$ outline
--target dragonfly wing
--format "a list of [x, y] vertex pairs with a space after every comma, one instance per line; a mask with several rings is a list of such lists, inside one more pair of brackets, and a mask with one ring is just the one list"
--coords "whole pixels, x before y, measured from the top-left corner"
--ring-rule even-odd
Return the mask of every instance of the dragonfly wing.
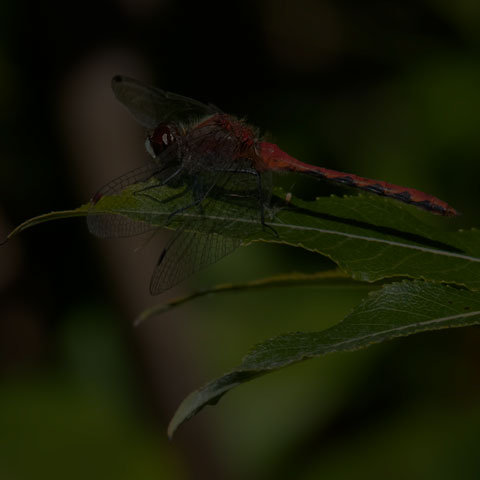
[[259, 192], [261, 185], [259, 174], [251, 169], [244, 168], [238, 160], [229, 164], [225, 162], [221, 169], [201, 174], [198, 180], [205, 188], [200, 198], [188, 208], [189, 215], [185, 215], [182, 225], [175, 233], [173, 237], [162, 251], [152, 276], [150, 290], [152, 294], [159, 294], [187, 278], [199, 270], [211, 265], [232, 252], [253, 233], [262, 229], [261, 201], [268, 198], [268, 192]]
[[[92, 197], [90, 211], [87, 217], [88, 228], [91, 233], [101, 238], [110, 238], [131, 236], [147, 232], [158, 228], [158, 217], [154, 222], [155, 211], [154, 204], [150, 214], [144, 207], [141, 212], [143, 221], [133, 219], [126, 215], [104, 212], [96, 205], [104, 197], [118, 195], [128, 188], [132, 188], [133, 195], [139, 194], [148, 195], [151, 188], [162, 188], [168, 178], [172, 176], [180, 167], [177, 158], [177, 149], [173, 146], [166, 150], [154, 161], [133, 170], [109, 182]], [[113, 197], [110, 201], [108, 209], [128, 213], [124, 198], [119, 197], [117, 202]], [[150, 186], [146, 190], [144, 182], [149, 182]]]
[[116, 75], [112, 80], [112, 88], [116, 97], [129, 111], [136, 120], [147, 129], [155, 129], [160, 123], [172, 123], [185, 122], [192, 118], [199, 118], [216, 113], [221, 113], [219, 109], [212, 105], [208, 105], [187, 97], [165, 91], [152, 86], [147, 85], [126, 76]]
[[[242, 157], [243, 145], [224, 132], [213, 132], [206, 126], [175, 143], [149, 164], [120, 177], [107, 185], [92, 198], [92, 208], [87, 220], [91, 232], [100, 237], [113, 237], [137, 234], [163, 226], [175, 226], [176, 232], [162, 252], [152, 277], [151, 293], [160, 293], [178, 283], [197, 271], [217, 261], [234, 250], [254, 232], [262, 228], [265, 201], [268, 188], [263, 187], [259, 173], [253, 169], [251, 160]], [[129, 187], [134, 196], [118, 197], [120, 215], [100, 212], [101, 204], [97, 205], [103, 196], [112, 196], [105, 205], [115, 202], [115, 195], [122, 192]], [[133, 198], [141, 195], [143, 201], [136, 205]], [[130, 218], [132, 211], [141, 222]], [[132, 206], [137, 210], [127, 211]], [[212, 141], [216, 148], [211, 148]]]
[[[126, 174], [119, 177], [105, 185], [101, 190], [95, 194], [91, 201], [91, 206], [90, 211], [87, 217], [87, 223], [89, 231], [96, 236], [102, 238], [110, 238], [131, 236], [147, 232], [156, 228], [147, 222], [137, 221], [121, 214], [105, 213], [98, 210], [96, 206], [102, 197], [109, 196], [121, 193], [126, 188], [137, 183], [146, 181], [153, 176], [160, 167], [152, 163], [131, 171]], [[110, 208], [115, 209], [115, 202]]]
[[171, 240], [163, 250], [160, 256], [151, 278], [150, 289], [151, 294], [159, 294], [184, 280], [199, 270], [204, 268], [218, 261], [225, 256], [233, 252], [241, 243], [240, 239], [226, 237], [215, 233], [197, 233], [183, 229], [176, 232]]
[[[158, 156], [145, 165], [135, 169], [109, 182], [92, 197], [90, 211], [87, 217], [88, 228], [91, 233], [101, 238], [127, 237], [147, 232], [158, 228], [160, 215], [166, 220], [169, 214], [188, 206], [195, 202], [192, 198], [193, 192], [189, 191], [189, 185], [184, 182], [186, 176], [182, 169], [182, 163], [179, 158], [180, 140], [165, 150]], [[126, 188], [131, 188], [133, 195], [143, 195], [143, 201], [146, 197], [152, 199], [151, 205], [145, 204], [140, 205], [141, 212], [135, 212], [135, 219], [128, 215], [128, 198], [119, 196], [118, 200], [111, 198], [108, 205], [108, 211], [101, 211], [101, 205], [96, 204], [104, 197], [113, 197], [122, 193]], [[166, 187], [182, 185], [182, 181], [185, 188], [184, 192], [165, 198], [164, 192]], [[200, 147], [208, 136], [205, 132], [200, 132], [200, 134], [190, 142], [191, 148]], [[160, 213], [156, 207], [159, 201], [163, 205]], [[214, 184], [214, 178], [208, 178], [208, 185]], [[167, 200], [171, 205], [171, 211], [168, 211]], [[111, 213], [112, 209], [118, 213]], [[124, 212], [123, 216], [120, 212]]]

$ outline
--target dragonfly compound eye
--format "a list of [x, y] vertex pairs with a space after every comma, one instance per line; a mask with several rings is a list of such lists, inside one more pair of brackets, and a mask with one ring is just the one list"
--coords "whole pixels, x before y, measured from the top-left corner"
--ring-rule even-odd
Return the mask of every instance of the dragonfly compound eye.
[[147, 149], [153, 156], [157, 156], [161, 153], [167, 148], [175, 142], [175, 131], [170, 128], [167, 124], [159, 124], [155, 129], [153, 133], [147, 140]]

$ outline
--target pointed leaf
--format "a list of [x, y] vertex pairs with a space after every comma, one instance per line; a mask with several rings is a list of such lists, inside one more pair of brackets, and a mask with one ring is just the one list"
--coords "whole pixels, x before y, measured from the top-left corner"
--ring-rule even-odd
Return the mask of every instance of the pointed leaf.
[[[204, 227], [209, 232], [240, 239], [246, 244], [253, 241], [285, 243], [320, 253], [330, 258], [345, 272], [357, 280], [372, 282], [391, 277], [399, 276], [458, 284], [473, 289], [480, 289], [480, 230], [474, 230], [453, 232], [441, 232], [424, 223], [412, 213], [416, 209], [390, 200], [373, 196], [364, 196], [340, 198], [336, 197], [321, 198], [310, 202], [294, 199], [287, 204], [276, 197], [272, 208], [265, 211], [266, 223], [271, 228], [261, 227], [259, 211], [255, 215], [241, 203], [222, 199], [212, 199], [204, 209], [187, 209], [171, 216], [183, 206], [182, 189], [149, 188], [156, 183], [153, 179], [149, 182], [136, 184], [115, 195], [101, 197], [95, 204], [85, 205], [74, 211], [53, 213], [37, 217], [26, 222], [12, 232], [9, 237], [28, 227], [44, 221], [71, 216], [115, 214], [150, 225], [175, 229], [194, 217], [206, 220], [192, 223], [200, 233]], [[277, 195], [284, 196], [284, 192], [277, 190]]]
[[[266, 222], [279, 236], [274, 235], [270, 228], [262, 228], [258, 215], [254, 216], [241, 205], [231, 201], [213, 200], [206, 209], [199, 211], [192, 209], [174, 215], [168, 223], [169, 228], [177, 228], [192, 217], [203, 217], [205, 228], [219, 234], [241, 239], [245, 244], [254, 241], [285, 243], [320, 253], [330, 258], [344, 271], [357, 280], [372, 282], [391, 277], [400, 276], [464, 285], [472, 289], [480, 289], [480, 230], [449, 232], [438, 231], [423, 222], [410, 212], [418, 213], [415, 208], [390, 200], [374, 196], [338, 197], [325, 197], [309, 202], [294, 198], [287, 204], [279, 199], [285, 195], [281, 190], [276, 190], [277, 196], [272, 207], [266, 211]], [[178, 191], [164, 188], [149, 190], [149, 196], [135, 194], [151, 184], [147, 183], [131, 187], [120, 194], [103, 198], [90, 209], [92, 213], [112, 212], [153, 225], [164, 226], [167, 218], [180, 204], [167, 200], [174, 197]], [[218, 202], [222, 202], [222, 208], [218, 208]], [[201, 221], [196, 227], [202, 229]], [[224, 211], [220, 217], [217, 211]]]
[[409, 212], [415, 212], [414, 208], [391, 200], [369, 196], [340, 198], [336, 197], [322, 198], [310, 203], [294, 198], [290, 207], [278, 213], [276, 221], [271, 224], [278, 232], [282, 242], [301, 247], [324, 254], [330, 258], [343, 270], [358, 280], [371, 282], [395, 276], [401, 276], [464, 285], [472, 289], [480, 289], [480, 231], [475, 229], [450, 233], [436, 230]]
[[64, 211], [52, 212], [45, 214], [40, 215], [27, 220], [18, 226], [7, 235], [6, 241], [12, 238], [28, 228], [35, 226], [39, 224], [55, 220], [77, 217], [78, 216], [87, 216], [89, 208], [89, 204], [86, 204], [74, 210], [68, 210]]
[[282, 335], [266, 341], [254, 347], [244, 358], [240, 366], [189, 395], [180, 405], [169, 425], [168, 434], [170, 438], [179, 426], [207, 405], [216, 403], [226, 393], [233, 388], [257, 377], [298, 362], [330, 353], [356, 350], [384, 341], [421, 332], [480, 324], [480, 293], [429, 282], [413, 281], [405, 281], [388, 285], [377, 291], [372, 293], [339, 324], [320, 332], [299, 332]]
[[284, 274], [255, 280], [249, 282], [233, 284], [222, 284], [209, 288], [198, 290], [182, 297], [177, 298], [167, 303], [153, 306], [140, 314], [135, 320], [134, 325], [136, 326], [154, 316], [160, 315], [202, 296], [224, 293], [256, 290], [261, 289], [294, 286], [313, 285], [336, 286], [352, 286], [366, 288], [365, 284], [351, 279], [339, 270], [334, 270], [310, 274], [296, 273]]

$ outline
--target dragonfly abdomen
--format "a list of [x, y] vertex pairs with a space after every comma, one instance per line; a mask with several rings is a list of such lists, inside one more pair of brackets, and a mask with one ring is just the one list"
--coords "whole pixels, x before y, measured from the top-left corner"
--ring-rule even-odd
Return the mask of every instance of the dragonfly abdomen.
[[257, 162], [258, 170], [287, 171], [305, 174], [331, 182], [368, 191], [375, 194], [395, 199], [404, 203], [411, 204], [418, 207], [436, 214], [447, 216], [452, 216], [459, 215], [457, 211], [445, 202], [433, 196], [415, 189], [399, 186], [383, 181], [370, 179], [351, 174], [328, 169], [321, 167], [304, 163], [298, 160], [284, 152], [276, 145], [268, 142], [260, 142], [257, 146], [257, 151], [258, 157]]

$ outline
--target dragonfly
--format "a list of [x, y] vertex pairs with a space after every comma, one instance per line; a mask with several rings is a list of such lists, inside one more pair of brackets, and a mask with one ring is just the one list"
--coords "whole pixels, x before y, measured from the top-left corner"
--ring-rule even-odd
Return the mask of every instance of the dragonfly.
[[[305, 163], [291, 156], [274, 143], [263, 140], [257, 128], [234, 116], [225, 113], [215, 106], [157, 88], [125, 76], [117, 75], [112, 80], [112, 88], [115, 96], [146, 131], [145, 147], [152, 157], [146, 164], [109, 182], [91, 198], [91, 207], [95, 206], [103, 197], [118, 194], [129, 188], [135, 188], [134, 194], [150, 199], [153, 204], [172, 205], [162, 225], [167, 227], [178, 219], [178, 225], [173, 235], [162, 249], [151, 278], [150, 292], [154, 294], [162, 293], [203, 268], [216, 262], [236, 249], [245, 237], [261, 228], [270, 230], [273, 235], [279, 235], [266, 221], [272, 189], [272, 172], [294, 172], [391, 198], [443, 216], [457, 216], [456, 210], [440, 199], [417, 190]], [[97, 213], [93, 207], [87, 219], [90, 232], [102, 238], [128, 236], [159, 229], [158, 225], [111, 213]], [[173, 195], [162, 195], [166, 189], [172, 189]], [[218, 225], [222, 218], [220, 232]]]

